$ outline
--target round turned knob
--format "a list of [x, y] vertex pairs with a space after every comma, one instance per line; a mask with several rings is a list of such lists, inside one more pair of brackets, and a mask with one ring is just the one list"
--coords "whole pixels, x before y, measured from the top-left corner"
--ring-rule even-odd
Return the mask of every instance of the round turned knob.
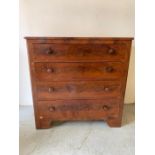
[[53, 87], [49, 87], [51, 88], [48, 88], [48, 91], [49, 93], [54, 92], [54, 88]]
[[49, 111], [51, 112], [55, 111], [55, 107], [54, 106], [50, 106], [52, 107], [49, 107]]
[[50, 48], [46, 51], [47, 55], [48, 53], [49, 55], [54, 53], [54, 51]]
[[43, 116], [39, 116], [40, 119], [43, 119]]
[[106, 87], [104, 89], [106, 92], [110, 90], [108, 89], [110, 88]]
[[108, 106], [105, 105], [102, 107], [104, 111], [107, 111], [109, 109]]
[[115, 54], [115, 50], [111, 48], [108, 50], [109, 55], [110, 54]]
[[47, 72], [50, 73], [54, 72], [54, 69], [50, 68], [49, 69], [48, 67]]
[[106, 71], [109, 72], [113, 72], [114, 68], [113, 70], [113, 67], [109, 66], [110, 67], [106, 67]]

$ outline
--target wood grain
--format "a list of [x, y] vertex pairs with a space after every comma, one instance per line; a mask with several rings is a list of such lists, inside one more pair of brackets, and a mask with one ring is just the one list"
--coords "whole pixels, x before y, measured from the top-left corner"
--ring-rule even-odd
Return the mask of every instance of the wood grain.
[[44, 44], [36, 43], [34, 44], [33, 45], [33, 58], [35, 61], [39, 61], [50, 62], [48, 61], [55, 62], [76, 62], [83, 61], [81, 62], [100, 61], [126, 61], [127, 57], [127, 48], [126, 44], [121, 43], [111, 44], [70, 44], [66, 43], [62, 44], [56, 44], [52, 43], [50, 44], [42, 43]]
[[78, 81], [73, 82], [73, 81], [71, 82], [54, 82], [46, 83], [42, 82], [41, 84], [40, 81], [37, 85], [37, 99], [39, 100], [43, 100], [62, 99], [86, 99], [84, 98], [91, 99], [95, 99], [114, 98], [118, 97], [118, 99], [121, 95], [121, 86], [119, 81]]
[[90, 63], [36, 63], [34, 64], [35, 76], [36, 80], [41, 81], [59, 81], [78, 80], [104, 80], [109, 79], [107, 80], [114, 79], [118, 79], [124, 75], [125, 75], [126, 71], [126, 69], [122, 63], [118, 62], [112, 62], [96, 63], [92, 62]]
[[132, 38], [96, 38], [80, 37], [76, 38], [66, 37], [25, 37], [27, 41], [29, 60], [32, 90], [36, 127], [38, 129], [43, 129], [51, 127], [51, 122], [57, 120], [105, 120], [112, 127], [120, 127], [122, 118], [124, 99], [129, 62]]
[[116, 100], [73, 100], [53, 100], [49, 101], [39, 101], [38, 103], [39, 111], [39, 115], [42, 116], [42, 119], [61, 120], [89, 120], [87, 119], [96, 120], [103, 120], [108, 118], [108, 117], [112, 118], [111, 117], [115, 118], [118, 117], [119, 107], [119, 102]]

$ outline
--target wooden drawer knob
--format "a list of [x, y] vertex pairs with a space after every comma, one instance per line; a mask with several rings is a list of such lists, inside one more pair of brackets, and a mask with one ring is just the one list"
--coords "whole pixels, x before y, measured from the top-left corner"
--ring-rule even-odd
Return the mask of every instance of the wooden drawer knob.
[[47, 72], [50, 73], [54, 72], [54, 69], [50, 68], [49, 69], [48, 67]]
[[110, 89], [108, 87], [105, 87], [104, 89], [107, 93]]
[[111, 55], [116, 53], [114, 49], [110, 48], [108, 51], [109, 55], [110, 53]]
[[54, 106], [50, 106], [52, 107], [49, 107], [49, 111], [51, 112], [55, 111], [55, 107]]
[[110, 110], [109, 109], [109, 107], [105, 105], [102, 107], [104, 111]]
[[43, 116], [39, 116], [40, 119], [43, 119]]
[[55, 52], [50, 48], [48, 49], [47, 49], [46, 53], [49, 55], [53, 54]]
[[109, 72], [113, 72], [114, 71], [113, 67], [109, 66], [110, 67], [106, 67], [106, 71]]
[[48, 91], [49, 93], [54, 92], [54, 88], [53, 87], [49, 87], [51, 88], [48, 88]]

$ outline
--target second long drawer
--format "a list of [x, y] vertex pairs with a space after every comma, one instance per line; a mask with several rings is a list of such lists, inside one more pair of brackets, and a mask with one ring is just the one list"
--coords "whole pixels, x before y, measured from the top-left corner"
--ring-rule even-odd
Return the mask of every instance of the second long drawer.
[[124, 66], [123, 63], [119, 62], [109, 62], [99, 63], [95, 62], [83, 63], [61, 63], [63, 62], [57, 63], [47, 63], [41, 62], [39, 63], [35, 63], [34, 66], [35, 72], [35, 76], [37, 81], [61, 81], [80, 80], [106, 80], [106, 79], [110, 80], [119, 79], [123, 76], [125, 75], [126, 71]]
[[115, 97], [119, 97], [121, 92], [121, 86], [119, 81], [73, 81], [71, 82], [58, 82], [42, 83], [38, 83], [37, 86], [37, 96], [38, 100], [42, 100], [61, 99], [96, 99], [96, 98], [98, 99]]

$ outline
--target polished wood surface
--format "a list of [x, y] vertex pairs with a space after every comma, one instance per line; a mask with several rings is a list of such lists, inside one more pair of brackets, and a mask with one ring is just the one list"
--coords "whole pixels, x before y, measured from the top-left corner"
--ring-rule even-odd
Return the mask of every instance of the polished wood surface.
[[58, 82], [42, 83], [38, 83], [36, 87], [37, 87], [37, 96], [38, 100], [42, 100], [61, 99], [86, 99], [84, 98], [91, 99], [98, 99], [117, 97], [119, 98], [121, 95], [121, 83], [118, 81], [77, 81], [71, 82]]
[[126, 70], [121, 62], [105, 62], [101, 63], [97, 62], [86, 63], [83, 62], [79, 63], [36, 63], [34, 64], [35, 74], [36, 80], [43, 81], [52, 81], [79, 80], [99, 80], [114, 79], [118, 79], [126, 73]]
[[[74, 100], [54, 100], [52, 101], [40, 101], [38, 102], [39, 110], [39, 115], [42, 116], [42, 119], [46, 118], [44, 119], [50, 118], [56, 120], [82, 120], [80, 119], [89, 120], [87, 119], [96, 120], [101, 119], [101, 120], [105, 117], [109, 117], [107, 116], [114, 117], [118, 117], [119, 107], [119, 102], [116, 100]], [[94, 116], [95, 114], [95, 118]]]
[[124, 97], [127, 77], [130, 54], [131, 42], [133, 38], [81, 38], [59, 37], [25, 37], [27, 41], [32, 88], [36, 127], [37, 129], [50, 128], [52, 121], [77, 120], [104, 120], [112, 127], [116, 127], [121, 126], [121, 122], [123, 109]]
[[70, 62], [81, 61], [85, 62], [90, 61], [110, 61], [108, 60], [115, 61], [125, 60], [127, 59], [127, 55], [126, 50], [127, 52], [127, 48], [126, 44], [121, 43], [113, 44], [72, 44], [68, 45], [67, 43], [52, 44], [48, 43], [49, 44], [45, 44], [35, 43], [33, 49], [33, 58], [38, 61], [48, 61], [57, 62], [61, 61], [63, 62], [67, 62], [72, 61]]

